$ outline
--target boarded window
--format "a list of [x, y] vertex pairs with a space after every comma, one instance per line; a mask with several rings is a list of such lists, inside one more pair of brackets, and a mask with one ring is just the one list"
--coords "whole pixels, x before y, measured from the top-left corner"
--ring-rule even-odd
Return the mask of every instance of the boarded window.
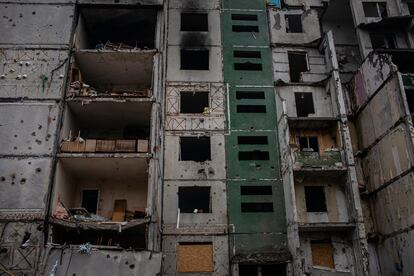
[[387, 2], [363, 2], [363, 8], [365, 17], [385, 17], [387, 16], [386, 3]]
[[311, 151], [319, 153], [319, 151], [318, 138], [315, 136], [311, 137], [299, 137], [299, 142], [300, 150], [302, 151], [306, 151], [311, 152]]
[[204, 109], [209, 107], [209, 93], [207, 92], [180, 92], [180, 113], [202, 113], [206, 110]]
[[180, 69], [183, 70], [209, 70], [209, 51], [207, 50], [195, 49], [182, 49], [180, 59], [181, 65]]
[[178, 160], [185, 161], [190, 161], [203, 162], [211, 159], [211, 152], [210, 137], [203, 136], [201, 137], [180, 137], [180, 159]]
[[82, 190], [82, 204], [81, 206], [86, 209], [89, 213], [97, 214], [98, 196], [98, 190], [96, 189], [90, 189], [86, 190]]
[[305, 186], [304, 188], [305, 194], [306, 208], [307, 212], [325, 212], [327, 211], [325, 194], [324, 187], [322, 186]]
[[311, 241], [312, 260], [313, 266], [318, 266], [325, 267], [333, 269], [335, 268], [333, 255], [334, 251], [332, 244], [330, 241]]
[[289, 33], [301, 33], [303, 32], [302, 25], [302, 20], [301, 15], [285, 15], [286, 27], [286, 32]]
[[300, 117], [306, 117], [310, 114], [314, 114], [315, 113], [313, 100], [312, 93], [295, 93], [295, 99], [297, 116]]
[[200, 187], [194, 186], [192, 187], [179, 187], [178, 195], [179, 199], [179, 208], [181, 213], [211, 213], [210, 198], [210, 193], [211, 187]]
[[265, 95], [263, 91], [236, 91], [236, 99], [240, 100], [241, 99], [265, 99]]
[[302, 72], [307, 72], [308, 70], [307, 55], [306, 53], [290, 52], [288, 54], [289, 68], [290, 78], [291, 82], [300, 82]]
[[370, 36], [372, 47], [374, 49], [392, 49], [396, 48], [395, 38], [393, 34], [391, 33], [371, 33]]
[[192, 31], [207, 32], [208, 30], [208, 15], [204, 13], [182, 13], [181, 16], [181, 31]]
[[177, 268], [178, 272], [214, 272], [213, 251], [213, 247], [212, 243], [180, 243], [178, 246], [178, 259]]

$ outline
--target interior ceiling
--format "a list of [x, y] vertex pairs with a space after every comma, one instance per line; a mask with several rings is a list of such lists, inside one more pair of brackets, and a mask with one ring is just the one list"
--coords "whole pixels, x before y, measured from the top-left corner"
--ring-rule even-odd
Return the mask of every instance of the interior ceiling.
[[79, 101], [70, 101], [68, 104], [71, 111], [80, 127], [107, 128], [122, 128], [129, 125], [148, 126], [150, 125], [151, 110], [151, 102], [95, 102], [87, 103]]
[[119, 85], [129, 85], [140, 88], [150, 88], [152, 83], [153, 59], [154, 51], [142, 51], [138, 52], [134, 51], [123, 52], [119, 51], [113, 52], [81, 50], [75, 53], [76, 61], [84, 77], [86, 83], [100, 87], [112, 84]]
[[100, 179], [133, 180], [138, 180], [140, 181], [148, 179], [148, 166], [146, 158], [102, 158], [104, 157], [82, 158], [69, 157], [67, 158], [60, 158], [59, 161], [67, 173], [76, 179], [91, 179], [95, 180]]

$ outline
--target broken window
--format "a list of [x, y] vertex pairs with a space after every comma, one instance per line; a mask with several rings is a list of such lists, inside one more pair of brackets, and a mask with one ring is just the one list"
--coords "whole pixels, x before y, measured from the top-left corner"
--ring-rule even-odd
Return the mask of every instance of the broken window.
[[272, 186], [240, 186], [240, 194], [243, 195], [272, 195]]
[[284, 264], [275, 264], [263, 265], [239, 264], [239, 276], [273, 276], [277, 275], [278, 276], [285, 276], [287, 275], [286, 270], [286, 265]]
[[241, 204], [241, 212], [245, 213], [249, 213], [266, 212], [273, 212], [273, 203], [271, 202], [260, 202], [248, 203], [244, 202], [242, 203]]
[[286, 32], [289, 33], [301, 33], [303, 32], [302, 25], [302, 19], [301, 15], [285, 15], [286, 27]]
[[236, 91], [236, 98], [237, 100], [244, 99], [265, 99], [265, 93], [262, 91]]
[[98, 202], [98, 191], [97, 189], [85, 190], [87, 189], [83, 190], [82, 191], [82, 202], [81, 206], [86, 209], [89, 213], [97, 214]]
[[177, 266], [178, 272], [214, 272], [213, 248], [213, 244], [212, 243], [180, 242], [178, 246], [178, 253]]
[[81, 7], [79, 17], [75, 39], [75, 44], [77, 48], [86, 49], [109, 49], [107, 50], [120, 49], [149, 48], [154, 48], [155, 44], [155, 38], [157, 15], [157, 9], [128, 8], [130, 9], [99, 7]]
[[196, 49], [182, 49], [181, 51], [180, 62], [181, 60], [181, 65], [180, 69], [183, 70], [209, 70], [209, 52], [208, 50]]
[[316, 152], [318, 153], [319, 151], [318, 138], [315, 136], [311, 136], [313, 137], [299, 137], [299, 143], [300, 149], [301, 151]]
[[310, 114], [315, 114], [312, 93], [295, 93], [295, 99], [297, 116], [300, 117], [306, 117]]
[[255, 14], [232, 14], [231, 16], [232, 20], [245, 21], [257, 21], [258, 19], [257, 15]]
[[386, 2], [363, 2], [363, 8], [365, 16], [366, 17], [383, 17], [383, 18], [387, 16]]
[[259, 144], [263, 145], [268, 144], [268, 141], [267, 136], [238, 136], [238, 144], [249, 145], [255, 145]]
[[396, 46], [394, 34], [390, 33], [371, 33], [370, 36], [372, 47], [374, 49], [392, 49], [396, 48]]
[[207, 32], [208, 30], [208, 14], [204, 13], [181, 13], [181, 31], [190, 31]]
[[203, 162], [211, 159], [211, 154], [210, 137], [204, 136], [199, 137], [180, 137], [180, 148], [181, 146], [180, 155], [180, 159], [178, 160], [185, 161], [190, 161]]
[[236, 110], [237, 108], [237, 113], [266, 113], [266, 106], [264, 105], [237, 105]]
[[209, 92], [186, 92], [182, 91], [181, 93], [180, 91], [180, 113], [202, 113], [206, 110], [205, 109], [209, 107]]
[[331, 241], [328, 241], [323, 240], [319, 241], [311, 241], [312, 261], [313, 266], [318, 266], [325, 267], [333, 269], [335, 269], [333, 254], [334, 253], [334, 249], [332, 245]]
[[256, 25], [232, 25], [232, 31], [235, 32], [259, 32], [259, 27]]
[[211, 187], [199, 187], [195, 186], [193, 187], [179, 187], [178, 196], [178, 202], [179, 208], [181, 213], [211, 213], [210, 198], [210, 193]]
[[309, 70], [308, 68], [307, 55], [306, 53], [292, 52], [288, 52], [289, 69], [291, 82], [299, 82], [301, 77], [301, 73], [303, 72], [307, 72]]
[[252, 151], [240, 151], [238, 155], [239, 158], [237, 159], [242, 160], [269, 160], [269, 152], [267, 151], [263, 151], [256, 150]]
[[305, 186], [304, 188], [305, 192], [306, 210], [308, 212], [325, 212], [327, 211], [325, 194], [324, 190], [324, 186]]

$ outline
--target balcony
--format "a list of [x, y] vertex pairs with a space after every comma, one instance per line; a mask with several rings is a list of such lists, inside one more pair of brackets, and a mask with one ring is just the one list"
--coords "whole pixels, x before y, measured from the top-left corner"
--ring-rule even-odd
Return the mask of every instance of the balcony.
[[296, 151], [294, 154], [294, 158], [295, 166], [303, 168], [308, 167], [316, 168], [327, 167], [341, 167], [344, 165], [342, 164], [341, 151], [338, 149], [325, 149], [321, 155], [317, 152], [309, 151]]

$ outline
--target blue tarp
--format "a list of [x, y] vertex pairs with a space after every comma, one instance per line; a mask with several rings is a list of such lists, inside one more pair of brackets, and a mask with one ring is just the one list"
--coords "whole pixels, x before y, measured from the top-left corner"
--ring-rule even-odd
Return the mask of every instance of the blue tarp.
[[274, 6], [280, 7], [280, 4], [281, 0], [268, 0], [268, 4]]

